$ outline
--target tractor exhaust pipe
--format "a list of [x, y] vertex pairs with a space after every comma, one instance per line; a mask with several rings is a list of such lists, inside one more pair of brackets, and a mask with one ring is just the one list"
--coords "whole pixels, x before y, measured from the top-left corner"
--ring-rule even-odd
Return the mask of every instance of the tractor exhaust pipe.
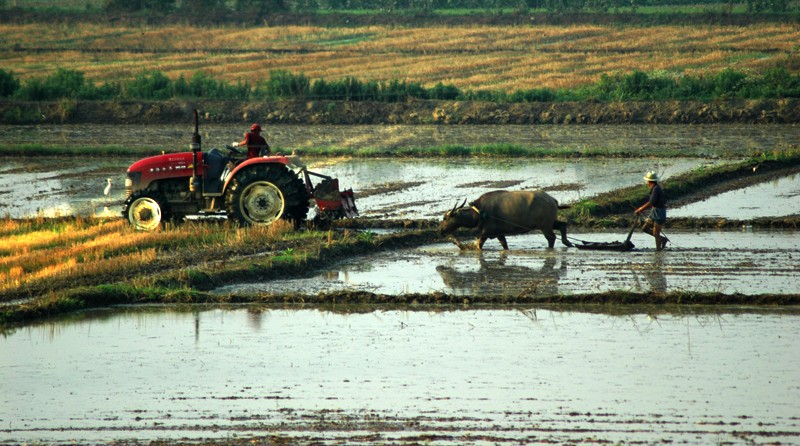
[[201, 138], [199, 134], [198, 125], [199, 118], [198, 117], [198, 112], [195, 108], [194, 113], [194, 132], [192, 136], [192, 141], [190, 146], [193, 156], [193, 164], [192, 162], [193, 169], [189, 187], [193, 194], [200, 189], [201, 186], [198, 174], [198, 154], [201, 150]]

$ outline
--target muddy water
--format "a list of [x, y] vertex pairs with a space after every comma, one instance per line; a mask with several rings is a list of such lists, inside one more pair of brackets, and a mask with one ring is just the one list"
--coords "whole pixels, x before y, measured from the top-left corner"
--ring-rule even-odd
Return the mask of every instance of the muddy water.
[[[439, 218], [456, 204], [467, 198], [471, 200], [488, 191], [499, 189], [515, 190], [545, 189], [561, 203], [568, 204], [599, 193], [642, 183], [642, 171], [656, 169], [668, 175], [676, 175], [710, 162], [697, 159], [672, 159], [661, 161], [646, 159], [585, 159], [578, 162], [574, 160], [413, 160], [383, 160], [344, 162], [323, 169], [340, 178], [340, 182], [354, 188], [359, 208], [364, 216], [390, 218]], [[370, 194], [369, 190], [398, 185], [398, 190]]]
[[[559, 160], [486, 160], [468, 159], [446, 160], [399, 160], [393, 159], [332, 161], [307, 159], [309, 169], [340, 178], [341, 186], [355, 189], [358, 208], [365, 217], [420, 218], [439, 217], [458, 200], [474, 198], [487, 191], [500, 188], [514, 189], [546, 188], [564, 204], [583, 197], [629, 185], [641, 183], [641, 172], [655, 168], [672, 176], [704, 164], [717, 162], [693, 158], [658, 161], [647, 159], [632, 160], [618, 159], [590, 159], [579, 162]], [[94, 215], [119, 215], [125, 195], [124, 187], [125, 171], [136, 158], [71, 158], [43, 157], [39, 158], [8, 158], [0, 169], [0, 214], [18, 218], [35, 216]], [[109, 196], [103, 194], [109, 177], [113, 181]]]
[[293, 437], [318, 444], [353, 443], [418, 443], [453, 444], [554, 442], [559, 443], [715, 444], [796, 443], [800, 440], [800, 389], [798, 385], [800, 318], [792, 313], [647, 314], [635, 311], [624, 316], [538, 309], [343, 314], [312, 310], [274, 310], [252, 307], [155, 309], [119, 309], [82, 315], [16, 330], [0, 339], [0, 442], [84, 443], [93, 441], [175, 439], [234, 439], [252, 435]]
[[[800, 285], [800, 242], [795, 231], [775, 232], [745, 231], [739, 232], [668, 232], [672, 241], [667, 251], [655, 252], [653, 238], [640, 232], [631, 238], [638, 250], [625, 253], [559, 248], [547, 251], [545, 238], [541, 234], [509, 237], [510, 250], [504, 253], [496, 241], [488, 241], [483, 252], [461, 251], [453, 244], [440, 244], [373, 255], [341, 263], [311, 278], [235, 284], [219, 288], [215, 292], [237, 294], [299, 292], [313, 294], [324, 291], [353, 290], [390, 294], [442, 292], [459, 295], [495, 296], [573, 294], [621, 290], [639, 292], [655, 291], [659, 292], [680, 291], [756, 294], [769, 293], [796, 293]], [[577, 233], [572, 235], [580, 240], [608, 242], [625, 240], [625, 233]]]
[[[641, 172], [655, 169], [667, 178], [709, 162], [694, 158], [659, 160], [659, 150], [682, 151], [692, 157], [703, 156], [734, 158], [760, 151], [780, 150], [797, 143], [798, 127], [789, 125], [655, 126], [651, 125], [601, 126], [269, 126], [267, 133], [275, 149], [317, 147], [372, 148], [423, 147], [448, 145], [515, 144], [528, 147], [572, 150], [601, 149], [651, 154], [655, 158], [596, 160], [494, 160], [356, 160], [337, 163], [309, 161], [309, 167], [340, 178], [342, 186], [355, 189], [359, 207], [364, 216], [392, 218], [421, 218], [436, 217], [457, 200], [473, 197], [492, 189], [546, 188], [564, 204], [584, 197], [641, 182]], [[124, 172], [137, 157], [65, 158], [6, 158], [0, 169], [0, 214], [15, 217], [78, 215], [118, 215], [124, 195]], [[149, 148], [153, 152], [187, 150], [193, 126], [147, 126], [63, 125], [59, 126], [0, 126], [0, 144], [19, 144], [26, 141], [72, 147], [107, 145], [122, 145]], [[218, 147], [237, 139], [243, 128], [229, 125], [202, 125], [201, 130], [205, 147]], [[109, 177], [112, 181], [111, 193], [107, 196], [102, 193]], [[779, 204], [772, 207], [786, 209], [791, 206]]]
[[758, 185], [720, 194], [706, 200], [668, 211], [669, 215], [675, 217], [715, 217], [744, 220], [769, 216], [783, 216], [797, 214], [800, 210], [800, 175], [796, 174]]
[[[363, 216], [385, 218], [438, 218], [458, 201], [477, 198], [482, 193], [496, 189], [545, 189], [565, 205], [599, 193], [642, 183], [642, 172], [653, 169], [661, 172], [666, 179], [700, 166], [726, 162], [687, 158], [661, 160], [612, 158], [575, 160], [443, 159], [409, 160], [388, 159], [322, 160], [306, 159], [310, 169], [339, 178], [341, 186], [354, 189], [359, 209]], [[41, 215], [46, 217], [72, 215], [119, 215], [125, 195], [124, 188], [125, 170], [138, 157], [90, 158], [60, 158], [56, 157], [16, 158], [5, 158], [0, 170], [0, 216], [23, 218]], [[738, 219], [795, 214], [800, 207], [800, 175], [794, 175], [747, 188], [722, 194], [705, 201], [669, 211], [671, 217], [720, 217]], [[110, 177], [112, 186], [108, 197], [103, 193]]]
[[[101, 215], [118, 216], [125, 196], [124, 184], [126, 168], [137, 158], [110, 158], [106, 157], [88, 158], [72, 158], [40, 157], [38, 158], [4, 158], [0, 171], [0, 216], [9, 216], [13, 218], [28, 218], [38, 216], [48, 217], [77, 215], [84, 216]], [[112, 179], [112, 186], [108, 195], [103, 194], [107, 184], [107, 179]]]

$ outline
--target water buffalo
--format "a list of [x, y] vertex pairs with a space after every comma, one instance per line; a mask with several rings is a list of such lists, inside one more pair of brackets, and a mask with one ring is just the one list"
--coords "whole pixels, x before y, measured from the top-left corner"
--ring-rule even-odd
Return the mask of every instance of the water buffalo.
[[493, 191], [485, 194], [469, 204], [469, 208], [465, 206], [466, 200], [446, 213], [438, 228], [440, 234], [449, 235], [461, 227], [477, 229], [478, 238], [476, 242], [477, 249], [481, 249], [487, 239], [497, 238], [504, 250], [509, 248], [505, 236], [526, 233], [536, 229], [541, 230], [547, 239], [549, 248], [553, 248], [556, 240], [554, 229], [560, 230], [562, 244], [569, 247], [574, 246], [567, 239], [567, 224], [557, 220], [558, 202], [544, 191]]

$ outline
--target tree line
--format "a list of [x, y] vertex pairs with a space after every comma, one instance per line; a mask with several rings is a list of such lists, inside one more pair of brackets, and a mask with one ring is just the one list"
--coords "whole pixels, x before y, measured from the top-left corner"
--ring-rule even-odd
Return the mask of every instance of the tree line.
[[800, 74], [794, 76], [785, 67], [775, 66], [756, 76], [731, 69], [725, 69], [715, 74], [676, 76], [638, 71], [625, 74], [604, 74], [593, 84], [570, 89], [533, 88], [509, 92], [494, 90], [463, 90], [452, 85], [439, 83], [431, 87], [405, 80], [375, 81], [347, 77], [337, 80], [311, 79], [303, 74], [296, 74], [283, 70], [272, 71], [267, 79], [251, 84], [247, 81], [228, 82], [214, 78], [200, 71], [196, 72], [188, 79], [181, 76], [174, 80], [157, 70], [144, 71], [128, 80], [98, 84], [86, 79], [81, 71], [60, 68], [48, 76], [23, 80], [18, 79], [13, 72], [0, 68], [0, 97], [19, 101], [86, 100], [138, 100], [203, 99], [248, 101], [305, 100], [399, 102], [411, 99], [505, 102], [630, 101], [796, 98], [800, 97]]

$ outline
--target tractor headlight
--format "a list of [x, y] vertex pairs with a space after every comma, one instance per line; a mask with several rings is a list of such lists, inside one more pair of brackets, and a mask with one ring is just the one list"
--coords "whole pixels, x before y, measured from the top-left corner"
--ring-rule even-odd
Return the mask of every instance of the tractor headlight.
[[128, 172], [126, 177], [125, 182], [126, 197], [130, 197], [134, 191], [139, 189], [139, 184], [141, 180], [141, 172]]

